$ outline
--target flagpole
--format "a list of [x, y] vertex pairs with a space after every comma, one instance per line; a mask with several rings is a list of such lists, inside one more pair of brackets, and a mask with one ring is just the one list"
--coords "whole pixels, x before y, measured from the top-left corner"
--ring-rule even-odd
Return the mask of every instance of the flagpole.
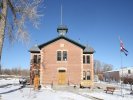
[[122, 52], [120, 50], [120, 54], [121, 64], [121, 96], [124, 97], [123, 90], [123, 67], [122, 56]]
[[124, 97], [123, 90], [122, 90], [124, 86], [123, 83], [124, 79], [123, 78], [123, 65], [122, 56], [122, 52], [127, 56], [128, 55], [128, 51], [126, 50], [122, 41], [119, 36], [120, 46], [120, 50], [121, 62], [121, 93], [122, 97]]
[[119, 35], [120, 47], [120, 62], [121, 66], [120, 64], [121, 70], [121, 74], [120, 78], [121, 82], [121, 95], [123, 98], [123, 86], [122, 88], [123, 84], [123, 66], [122, 53], [122, 48], [123, 44], [120, 38], [120, 37]]

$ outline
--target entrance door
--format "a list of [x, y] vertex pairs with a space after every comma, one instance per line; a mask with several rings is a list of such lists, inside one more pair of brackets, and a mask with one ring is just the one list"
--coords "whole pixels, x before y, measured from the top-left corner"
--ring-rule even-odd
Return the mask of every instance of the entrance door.
[[66, 71], [64, 70], [59, 70], [58, 73], [58, 84], [61, 85], [62, 85], [66, 84]]

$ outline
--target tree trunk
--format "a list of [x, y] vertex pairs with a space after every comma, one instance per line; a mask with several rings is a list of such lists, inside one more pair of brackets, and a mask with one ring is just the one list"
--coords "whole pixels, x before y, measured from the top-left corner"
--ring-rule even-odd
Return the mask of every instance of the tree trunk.
[[[7, 0], [2, 0], [3, 6], [1, 9], [1, 13], [0, 26], [0, 67], [1, 67], [1, 61], [2, 51], [4, 39], [5, 31], [6, 22], [7, 12]], [[1, 70], [0, 72], [1, 74]], [[1, 69], [1, 68], [0, 68], [0, 69]]]

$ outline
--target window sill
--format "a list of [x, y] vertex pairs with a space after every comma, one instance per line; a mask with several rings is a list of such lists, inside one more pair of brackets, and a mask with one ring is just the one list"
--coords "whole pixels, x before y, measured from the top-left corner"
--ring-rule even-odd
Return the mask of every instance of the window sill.
[[56, 63], [67, 63], [69, 61], [56, 61]]

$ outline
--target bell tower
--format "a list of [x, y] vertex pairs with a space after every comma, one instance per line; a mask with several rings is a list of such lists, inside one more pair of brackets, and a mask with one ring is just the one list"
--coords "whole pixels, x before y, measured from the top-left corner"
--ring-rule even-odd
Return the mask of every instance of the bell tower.
[[66, 36], [66, 34], [68, 31], [68, 30], [67, 26], [62, 24], [62, 17], [63, 19], [62, 14], [62, 4], [61, 6], [61, 24], [57, 27], [57, 31], [60, 37], [61, 36]]
[[63, 25], [59, 25], [57, 29], [57, 31], [59, 34], [59, 36], [65, 36], [68, 31], [68, 30], [67, 26]]

